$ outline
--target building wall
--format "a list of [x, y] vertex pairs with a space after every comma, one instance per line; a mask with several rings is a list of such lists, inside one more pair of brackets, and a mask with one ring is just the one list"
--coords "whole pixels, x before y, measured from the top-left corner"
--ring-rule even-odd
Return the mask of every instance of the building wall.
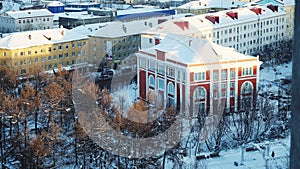
[[[176, 107], [182, 111], [187, 110], [194, 116], [197, 116], [194, 111], [194, 92], [197, 88], [202, 87], [205, 89], [206, 93], [205, 104], [206, 110], [206, 114], [219, 112], [220, 105], [227, 111], [237, 111], [240, 109], [241, 97], [241, 90], [243, 82], [251, 82], [253, 89], [252, 98], [257, 88], [257, 83], [259, 67], [260, 64], [257, 58], [229, 62], [223, 62], [212, 64], [192, 64], [187, 67], [167, 61], [162, 57], [159, 51], [155, 57], [146, 53], [140, 52], [137, 56], [139, 77], [140, 95], [141, 98], [146, 99], [146, 95], [151, 89], [164, 98], [159, 101], [164, 101], [164, 105], [167, 103], [168, 97], [173, 96], [168, 93], [168, 83], [173, 83], [176, 90], [174, 97]], [[195, 74], [200, 72], [204, 72], [206, 78], [196, 81]], [[169, 77], [168, 74], [169, 67], [174, 68], [174, 77]], [[155, 86], [151, 88], [149, 79], [152, 75], [155, 80]], [[165, 73], [159, 73], [158, 65], [165, 65], [164, 69]], [[164, 87], [162, 90], [159, 85], [159, 79], [164, 79]], [[150, 69], [150, 62], [155, 63], [155, 69]], [[186, 93], [184, 85], [189, 90]], [[184, 108], [188, 105], [188, 109]], [[186, 77], [186, 72], [189, 72]]]
[[46, 70], [51, 70], [58, 67], [59, 65], [66, 66], [70, 66], [74, 64], [81, 63], [87, 60], [87, 53], [85, 48], [87, 39], [79, 40], [59, 43], [48, 45], [34, 46], [26, 48], [9, 50], [5, 49], [0, 49], [0, 57], [1, 67], [6, 67], [13, 68], [19, 75], [31, 72], [35, 67], [42, 67]]
[[9, 16], [0, 16], [0, 31], [3, 33], [7, 33], [24, 31], [35, 30], [49, 29], [53, 28], [53, 16], [32, 17], [30, 18], [20, 18], [16, 19], [12, 18]]

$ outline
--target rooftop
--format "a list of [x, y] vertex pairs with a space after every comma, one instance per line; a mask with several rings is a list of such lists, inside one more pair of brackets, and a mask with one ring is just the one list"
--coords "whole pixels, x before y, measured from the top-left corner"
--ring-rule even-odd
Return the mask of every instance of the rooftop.
[[[157, 26], [144, 31], [144, 33], [154, 34], [157, 33], [170, 33], [168, 32], [183, 34], [187, 35], [193, 33], [198, 33], [202, 31], [209, 30], [216, 28], [224, 27], [228, 26], [241, 24], [249, 22], [258, 19], [258, 16], [260, 19], [269, 18], [275, 16], [284, 15], [286, 14], [282, 9], [278, 8], [277, 11], [270, 9], [266, 6], [248, 6], [250, 7], [238, 8], [239, 9], [226, 10], [214, 13], [205, 14], [188, 17], [181, 18], [170, 21], [165, 22]], [[260, 9], [261, 14], [257, 15], [253, 9]]]
[[16, 19], [25, 18], [29, 18], [45, 16], [53, 16], [53, 15], [49, 10], [45, 9], [36, 9], [34, 10], [30, 10], [14, 11], [16, 10], [6, 12], [6, 15], [10, 16]]
[[196, 1], [192, 1], [178, 7], [178, 8], [183, 9], [198, 9], [213, 8], [211, 7], [218, 8], [223, 8], [230, 9], [232, 7], [236, 7], [241, 6], [247, 3], [248, 2], [244, 2], [233, 0], [203, 0], [199, 1], [200, 0]]
[[232, 61], [248, 59], [256, 59], [256, 57], [251, 56], [242, 54], [237, 52], [232, 48], [224, 47], [213, 43], [205, 38], [194, 38], [176, 34], [162, 35], [166, 36], [159, 44], [151, 47], [151, 48], [140, 50], [150, 54], [156, 55], [157, 51], [161, 51], [166, 53], [166, 59], [168, 59], [185, 64], [210, 63], [214, 63], [222, 61]]
[[5, 37], [0, 39], [0, 48], [5, 49], [17, 49], [26, 48], [34, 46], [38, 46], [43, 45], [60, 43], [74, 41], [74, 40], [78, 40], [87, 39], [88, 37], [84, 35], [78, 33], [74, 31], [63, 28], [59, 28], [55, 29], [39, 30], [25, 32], [21, 32], [13, 33]]

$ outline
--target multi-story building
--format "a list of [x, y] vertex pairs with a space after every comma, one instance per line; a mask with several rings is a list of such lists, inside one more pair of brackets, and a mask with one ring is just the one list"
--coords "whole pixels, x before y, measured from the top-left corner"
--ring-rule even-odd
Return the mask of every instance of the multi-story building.
[[287, 13], [285, 21], [286, 21], [286, 35], [288, 38], [288, 39], [292, 40], [294, 33], [294, 20], [295, 4], [295, 0], [254, 0], [251, 4], [255, 4], [264, 5], [272, 4], [278, 6], [283, 7], [285, 12]]
[[[89, 29], [92, 34], [88, 35], [90, 36], [89, 45], [89, 49], [91, 58], [96, 58], [95, 62], [99, 62], [99, 58], [106, 58], [110, 60], [115, 63], [120, 63], [121, 60], [134, 53], [138, 51], [141, 46], [141, 33], [146, 30], [159, 24], [160, 23], [172, 18], [171, 16], [168, 17], [152, 18], [145, 20], [141, 20], [126, 22], [115, 21], [103, 27], [95, 28], [98, 31], [94, 31], [93, 28]], [[80, 29], [75, 29], [76, 31], [80, 31]]]
[[137, 54], [137, 78], [139, 89], [139, 97], [143, 99], [147, 99], [147, 94], [151, 91], [155, 93], [159, 102], [166, 106], [175, 106], [177, 110], [193, 112], [195, 117], [199, 112], [208, 114], [218, 111], [221, 105], [226, 111], [234, 111], [243, 110], [246, 106], [250, 107], [253, 100], [253, 96], [257, 89], [258, 85], [259, 68], [261, 63], [258, 57], [246, 55], [236, 52], [233, 48], [223, 47], [212, 42], [204, 38], [193, 38], [181, 35], [170, 34], [168, 35], [160, 35], [166, 37], [156, 45], [150, 48], [140, 50]]
[[155, 44], [156, 34], [163, 33], [176, 33], [194, 37], [205, 37], [210, 40], [223, 46], [235, 48], [235, 50], [242, 53], [254, 54], [265, 47], [265, 45], [275, 45], [284, 40], [289, 39], [286, 35], [286, 12], [277, 6], [271, 5], [266, 6], [251, 6], [243, 8], [221, 11], [216, 13], [206, 14], [171, 20], [163, 23], [144, 32], [142, 38], [142, 48], [146, 48]]
[[246, 2], [242, 2], [231, 0], [198, 0], [196, 1], [192, 1], [182, 5], [177, 8], [177, 13], [191, 13], [195, 15], [203, 14], [220, 11], [228, 9], [237, 8], [246, 4]]
[[85, 48], [88, 38], [87, 36], [62, 28], [56, 28], [58, 29], [53, 29], [30, 31], [24, 32], [13, 33], [5, 37], [0, 39], [0, 67], [7, 67], [15, 70], [18, 75], [23, 75], [32, 71], [36, 67], [42, 67], [46, 70], [51, 70], [58, 67], [58, 65], [66, 66], [70, 66], [75, 64], [84, 62], [88, 62], [87, 52]]
[[22, 31], [35, 30], [48, 29], [52, 29], [53, 27], [53, 16], [54, 16], [51, 12], [46, 9], [39, 9], [35, 10], [31, 10], [15, 11], [10, 11], [6, 12], [0, 16], [0, 32], [5, 33], [17, 32]]

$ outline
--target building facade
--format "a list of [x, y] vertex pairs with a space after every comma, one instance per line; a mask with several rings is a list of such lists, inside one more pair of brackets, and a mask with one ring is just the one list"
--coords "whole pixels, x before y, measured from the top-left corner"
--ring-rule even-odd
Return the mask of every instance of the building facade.
[[46, 9], [39, 9], [35, 10], [31, 10], [15, 11], [10, 11], [3, 13], [5, 14], [0, 15], [0, 32], [5, 33], [17, 32], [24, 31], [34, 30], [51, 29], [53, 28], [53, 16], [54, 16], [51, 12]]
[[139, 92], [139, 97], [144, 100], [147, 100], [147, 96], [150, 92], [154, 92], [157, 97], [157, 102], [161, 103], [166, 107], [174, 105], [177, 110], [186, 112], [190, 115], [197, 116], [199, 113], [204, 114], [216, 113], [216, 111], [238, 111], [250, 106], [258, 86], [259, 68], [261, 63], [257, 57], [241, 54], [233, 50], [235, 49], [219, 46], [203, 38], [192, 38], [180, 35], [168, 35], [155, 46], [147, 49], [140, 50], [137, 54], [137, 69]]
[[87, 52], [85, 48], [86, 48], [88, 37], [72, 31], [62, 28], [54, 29], [32, 31], [15, 33], [0, 39], [0, 66], [4, 68], [10, 68], [16, 71], [17, 75], [24, 75], [33, 71], [37, 67], [41, 67], [45, 70], [51, 70], [56, 68], [60, 65], [66, 67], [85, 62], [88, 62]]
[[167, 33], [171, 32], [194, 37], [205, 37], [213, 42], [226, 47], [233, 47], [237, 51], [246, 54], [254, 54], [263, 49], [267, 45], [274, 46], [285, 40], [288, 40], [288, 36], [286, 36], [286, 12], [277, 6], [271, 5], [265, 6], [251, 6], [243, 8], [221, 11], [216, 13], [200, 15], [165, 22], [158, 26], [145, 31], [142, 37], [142, 48], [146, 48], [153, 45], [153, 44], [147, 42], [153, 42], [157, 38], [156, 34], [163, 33]]

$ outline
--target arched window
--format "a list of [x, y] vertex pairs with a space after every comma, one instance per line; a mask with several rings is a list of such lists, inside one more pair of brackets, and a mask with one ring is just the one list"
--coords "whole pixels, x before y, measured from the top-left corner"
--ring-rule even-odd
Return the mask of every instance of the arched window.
[[241, 87], [241, 94], [244, 95], [251, 95], [253, 92], [253, 84], [251, 82], [247, 81], [248, 82], [244, 82]]
[[150, 74], [149, 79], [149, 86], [156, 88], [155, 87], [155, 80], [152, 74], [151, 76]]
[[206, 91], [203, 87], [199, 87], [195, 89], [194, 92], [194, 101], [198, 101], [205, 100], [206, 96]]
[[172, 82], [169, 82], [168, 85], [168, 94], [170, 94], [174, 95], [175, 94], [175, 90], [174, 86]]
[[193, 95], [193, 111], [194, 111], [193, 113], [195, 118], [196, 116], [200, 119], [203, 119], [205, 117], [206, 111], [206, 99], [207, 93], [205, 88], [203, 87], [199, 87], [195, 89]]
[[253, 84], [251, 82], [247, 81], [248, 82], [244, 82], [241, 87], [241, 97], [240, 97], [241, 99], [240, 104], [241, 110], [246, 110], [251, 109], [252, 105], [253, 97], [252, 98], [253, 94]]

